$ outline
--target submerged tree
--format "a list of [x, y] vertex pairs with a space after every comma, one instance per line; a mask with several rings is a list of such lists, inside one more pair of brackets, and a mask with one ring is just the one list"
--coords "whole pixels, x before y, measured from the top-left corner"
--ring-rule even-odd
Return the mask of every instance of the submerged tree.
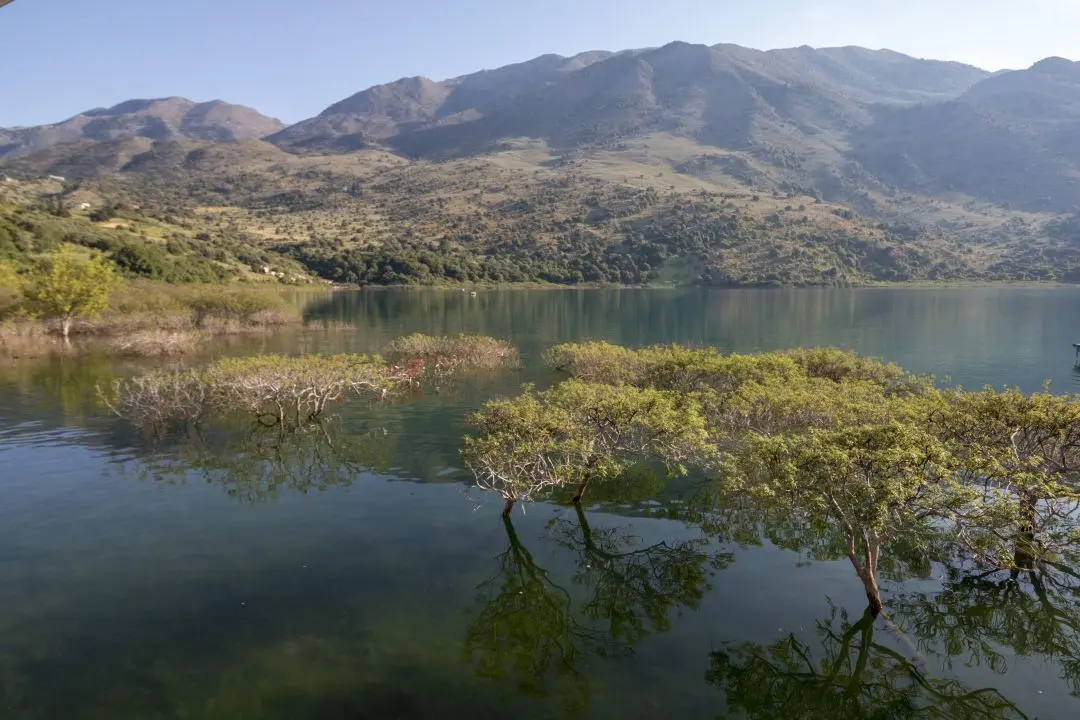
[[823, 533], [836, 536], [864, 586], [871, 613], [876, 616], [883, 608], [878, 574], [883, 549], [893, 542], [926, 543], [933, 534], [929, 519], [948, 515], [951, 506], [961, 502], [961, 493], [955, 492], [942, 469], [947, 467], [949, 457], [933, 435], [909, 424], [893, 422], [832, 429], [814, 429], [803, 434], [771, 436], [749, 435], [744, 438], [740, 457], [741, 479], [739, 488], [765, 504], [783, 508], [803, 517]]
[[505, 499], [504, 514], [508, 514], [517, 500], [532, 500], [556, 488], [573, 487], [574, 501], [579, 502], [591, 482], [617, 479], [628, 467], [644, 459], [660, 459], [674, 472], [685, 472], [684, 463], [707, 452], [707, 434], [696, 400], [673, 393], [627, 386], [597, 385], [571, 380], [538, 394], [530, 388], [515, 399], [489, 402], [472, 420], [481, 434], [467, 438], [461, 455], [482, 489], [498, 492]]
[[351, 397], [384, 398], [421, 386], [433, 371], [441, 375], [466, 368], [487, 367], [492, 357], [516, 357], [516, 350], [493, 338], [470, 336], [455, 339], [431, 338], [432, 343], [453, 354], [453, 362], [434, 371], [428, 367], [436, 360], [420, 351], [426, 336], [413, 335], [396, 352], [392, 363], [381, 357], [355, 354], [287, 356], [271, 355], [220, 359], [206, 366], [184, 370], [154, 372], [113, 383], [110, 389], [98, 391], [101, 398], [114, 413], [144, 427], [157, 428], [172, 421], [196, 422], [208, 416], [240, 412], [248, 413], [266, 424], [292, 429], [321, 417], [329, 406]]
[[101, 398], [116, 414], [144, 427], [156, 427], [173, 420], [196, 422], [208, 415], [245, 412], [267, 424], [281, 428], [296, 427], [320, 417], [329, 405], [352, 395], [382, 398], [395, 391], [411, 385], [423, 369], [417, 364], [389, 365], [380, 358], [360, 355], [308, 356], [291, 357], [268, 355], [239, 358], [224, 358], [202, 368], [169, 372], [157, 372], [127, 380], [116, 380], [108, 391], [100, 390]]
[[970, 506], [956, 513], [957, 538], [982, 561], [1000, 567], [1032, 568], [1044, 560], [1054, 560], [1075, 547], [1080, 540], [1077, 522], [1080, 510], [1080, 401], [1075, 397], [1053, 395], [1047, 392], [1025, 395], [1014, 389], [1000, 392], [988, 389], [976, 393], [957, 391], [946, 393], [935, 417], [935, 427], [957, 457], [963, 478], [978, 492]]
[[516, 348], [503, 340], [485, 336], [462, 334], [454, 336], [430, 336], [417, 333], [396, 339], [389, 344], [383, 354], [392, 362], [405, 363], [419, 360], [424, 362], [428, 371], [438, 375], [444, 375], [467, 369], [488, 370], [518, 367], [521, 359]]
[[707, 681], [725, 690], [728, 708], [752, 720], [833, 720], [839, 718], [847, 720], [905, 720], [916, 717], [962, 720], [1018, 719], [1027, 717], [994, 688], [969, 689], [956, 680], [931, 677], [904, 654], [875, 639], [875, 618], [868, 609], [856, 623], [850, 623], [846, 612], [834, 610], [829, 620], [817, 623], [820, 646], [810, 644], [792, 634], [770, 645], [747, 643], [712, 652]]

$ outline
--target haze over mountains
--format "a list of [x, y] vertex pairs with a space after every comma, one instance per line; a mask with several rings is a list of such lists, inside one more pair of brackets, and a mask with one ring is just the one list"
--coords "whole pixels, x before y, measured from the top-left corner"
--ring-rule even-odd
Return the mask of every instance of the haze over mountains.
[[[128, 101], [109, 109], [92, 110], [55, 125], [0, 130], [0, 171], [17, 174], [54, 173], [73, 178], [111, 178], [134, 193], [146, 185], [214, 205], [201, 188], [212, 184], [222, 198], [242, 184], [244, 208], [273, 207], [289, 182], [309, 189], [314, 167], [328, 168], [319, 198], [289, 195], [292, 205], [340, 211], [366, 196], [357, 179], [406, 192], [421, 176], [438, 203], [457, 202], [462, 196], [450, 173], [479, 172], [481, 193], [504, 192], [521, 204], [528, 173], [547, 173], [567, 184], [576, 171], [599, 181], [675, 193], [706, 192], [718, 197], [734, 188], [838, 203], [902, 229], [897, 238], [937, 232], [961, 243], [944, 261], [931, 252], [906, 260], [900, 277], [921, 262], [926, 273], [1012, 261], [1011, 253], [1036, 253], [1039, 267], [1053, 267], [1074, 250], [1054, 218], [1080, 210], [1080, 64], [1052, 57], [1024, 70], [994, 73], [960, 63], [918, 59], [895, 52], [854, 47], [760, 51], [727, 44], [708, 46], [674, 42], [662, 47], [617, 52], [595, 51], [568, 57], [552, 55], [442, 81], [416, 76], [365, 89], [331, 105], [316, 116], [288, 127], [251, 109], [218, 101], [198, 103], [179, 98]], [[454, 220], [436, 216], [434, 206], [398, 201], [419, 216], [415, 225], [453, 237]], [[987, 245], [986, 234], [1016, 235], [1015, 223], [1032, 223], [1031, 237], [1047, 239], [1047, 247]], [[633, 230], [613, 217], [604, 237], [624, 240]], [[383, 169], [401, 173], [414, 167], [410, 180], [376, 181]], [[359, 248], [385, 243], [362, 233], [352, 237]], [[545, 216], [549, 233], [563, 232], [560, 217]], [[555, 212], [529, 199], [534, 215]], [[813, 233], [804, 228], [801, 244], [811, 247]], [[803, 273], [813, 273], [814, 262], [802, 257]], [[840, 254], [820, 267], [848, 261]], [[815, 228], [820, 216], [801, 219]]]

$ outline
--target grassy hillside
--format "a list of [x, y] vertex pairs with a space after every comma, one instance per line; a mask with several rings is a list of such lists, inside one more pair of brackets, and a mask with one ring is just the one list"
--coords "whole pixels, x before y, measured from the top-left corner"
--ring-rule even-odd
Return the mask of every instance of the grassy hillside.
[[[782, 172], [746, 153], [719, 150], [660, 133], [607, 150], [559, 154], [537, 141], [513, 140], [488, 155], [437, 162], [411, 161], [375, 148], [348, 154], [294, 156], [260, 140], [235, 143], [156, 142], [139, 153], [125, 143], [97, 145], [101, 156], [129, 157], [118, 166], [80, 172], [81, 146], [66, 156], [61, 147], [7, 164], [21, 180], [0, 185], [8, 198], [3, 217], [22, 239], [7, 242], [8, 254], [43, 252], [60, 240], [104, 250], [130, 273], [173, 281], [251, 279], [267, 267], [301, 281], [311, 274], [336, 282], [394, 284], [461, 282], [644, 283], [670, 282], [733, 285], [854, 284], [885, 281], [1022, 280], [1070, 280], [1080, 262], [1071, 223], [1043, 215], [1020, 215], [958, 197], [947, 200], [873, 190], [862, 197], [872, 216], [800, 192]], [[92, 215], [76, 210], [67, 218], [56, 217], [55, 208], [74, 208], [90, 202]], [[71, 175], [63, 182], [41, 178], [60, 172]], [[115, 207], [106, 220], [100, 209]]]
[[50, 191], [52, 183], [15, 183], [8, 181], [0, 186], [0, 282], [8, 298], [12, 295], [18, 275], [36, 261], [62, 249], [75, 250], [79, 254], [102, 253], [117, 266], [123, 276], [177, 284], [242, 281], [265, 284], [308, 284], [316, 281], [301, 265], [234, 230], [211, 227], [192, 218], [163, 215], [149, 209], [120, 203], [101, 203], [88, 209], [69, 209], [70, 202]]

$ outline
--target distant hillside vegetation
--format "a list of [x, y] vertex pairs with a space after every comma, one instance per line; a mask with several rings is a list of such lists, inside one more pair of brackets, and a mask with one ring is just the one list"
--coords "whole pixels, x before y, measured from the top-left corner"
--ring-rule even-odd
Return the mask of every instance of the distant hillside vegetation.
[[1053, 57], [1025, 70], [992, 74], [970, 66], [854, 47], [760, 51], [732, 45], [705, 46], [677, 42], [656, 48], [544, 57], [442, 81], [414, 76], [363, 90], [288, 128], [245, 107], [172, 98], [132, 101], [47, 126], [0, 131], [0, 171], [19, 181], [30, 204], [122, 204], [238, 238], [252, 248], [289, 258], [327, 279], [352, 283], [529, 282], [707, 283], [731, 285], [832, 284], [908, 281], [1080, 280], [1080, 65]]

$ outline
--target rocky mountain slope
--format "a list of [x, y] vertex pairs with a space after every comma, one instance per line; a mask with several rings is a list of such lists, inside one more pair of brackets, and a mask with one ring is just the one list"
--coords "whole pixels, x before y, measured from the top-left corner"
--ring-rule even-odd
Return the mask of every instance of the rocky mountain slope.
[[1051, 58], [1027, 70], [992, 74], [969, 66], [859, 48], [753, 50], [732, 45], [671, 44], [657, 48], [542, 58], [439, 82], [417, 76], [363, 90], [290, 128], [238, 106], [180, 100], [134, 101], [49, 126], [0, 132], [0, 171], [24, 182], [59, 174], [68, 180], [50, 191], [49, 202], [122, 202], [163, 217], [183, 218], [294, 258], [325, 277], [347, 282], [528, 281], [563, 282], [708, 282], [724, 284], [835, 284], [904, 280], [1075, 280], [1080, 274], [1080, 182], [1080, 65]]
[[182, 98], [173, 97], [147, 100], [130, 100], [109, 108], [99, 108], [87, 111], [55, 124], [23, 128], [0, 129], [0, 157], [24, 155], [43, 150], [59, 144], [85, 140], [100, 142], [138, 138], [154, 140], [197, 140], [228, 141], [263, 137], [285, 127], [280, 121], [264, 116], [250, 108], [217, 100], [199, 103]]

